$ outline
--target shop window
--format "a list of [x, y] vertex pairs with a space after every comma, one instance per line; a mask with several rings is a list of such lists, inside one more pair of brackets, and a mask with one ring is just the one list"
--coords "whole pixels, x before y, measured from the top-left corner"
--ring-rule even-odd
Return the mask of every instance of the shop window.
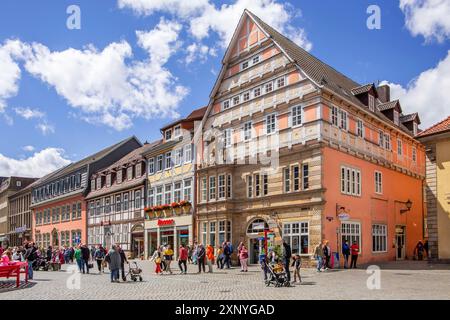
[[375, 224], [373, 225], [372, 226], [372, 251], [375, 252], [386, 252], [387, 250], [387, 225]]
[[357, 243], [359, 247], [361, 253], [361, 236], [360, 223], [354, 222], [343, 222], [341, 225], [341, 243], [344, 243], [346, 240], [350, 246], [355, 242]]
[[292, 254], [309, 254], [309, 226], [308, 222], [296, 222], [294, 223], [286, 223], [283, 225], [284, 229], [283, 235], [283, 239], [291, 246]]

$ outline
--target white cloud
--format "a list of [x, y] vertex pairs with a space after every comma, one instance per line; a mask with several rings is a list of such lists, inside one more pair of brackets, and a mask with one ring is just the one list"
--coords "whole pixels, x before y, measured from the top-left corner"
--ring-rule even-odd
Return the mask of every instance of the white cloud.
[[41, 133], [45, 136], [49, 134], [55, 133], [55, 129], [54, 126], [48, 123], [46, 122], [48, 121], [42, 121], [36, 125], [36, 128], [41, 131]]
[[53, 148], [47, 148], [40, 151], [25, 159], [16, 159], [7, 157], [0, 153], [0, 176], [10, 176], [41, 177], [62, 167], [68, 165], [71, 161], [65, 158], [63, 149]]
[[33, 146], [29, 145], [25, 146], [21, 149], [28, 152], [31, 152], [35, 150], [35, 148]]
[[[136, 31], [138, 43], [148, 54], [148, 59], [141, 61], [132, 59], [132, 49], [126, 41], [111, 43], [101, 51], [90, 45], [82, 50], [78, 50], [70, 48], [63, 51], [52, 51], [42, 44], [32, 43], [32, 55], [28, 56], [24, 64], [26, 70], [43, 81], [54, 87], [58, 94], [66, 99], [70, 106], [80, 110], [84, 119], [91, 123], [100, 123], [111, 127], [117, 130], [122, 130], [132, 127], [132, 118], [141, 117], [147, 119], [154, 117], [175, 117], [179, 116], [176, 110], [181, 102], [188, 93], [188, 89], [183, 86], [177, 84], [178, 80], [164, 65], [175, 52], [179, 45], [178, 36], [182, 25], [162, 19], [152, 31]], [[45, 126], [44, 122], [38, 126], [42, 130]]]
[[27, 107], [25, 108], [15, 108], [14, 110], [16, 113], [17, 114], [27, 120], [34, 119], [40, 119], [44, 117], [45, 115], [45, 113], [37, 109], [32, 109]]
[[150, 15], [156, 12], [163, 12], [171, 14], [189, 25], [189, 32], [199, 41], [209, 36], [211, 31], [218, 33], [220, 40], [219, 45], [224, 48], [228, 46], [238, 22], [245, 8], [247, 8], [267, 23], [296, 42], [299, 45], [307, 50], [312, 49], [312, 44], [307, 38], [304, 29], [296, 28], [289, 24], [290, 20], [294, 17], [301, 15], [300, 11], [287, 4], [280, 3], [276, 0], [237, 0], [231, 4], [224, 4], [218, 7], [211, 1], [205, 0], [194, 0], [190, 1], [182, 0], [171, 0], [167, 1], [157, 0], [118, 0], [119, 8], [130, 8], [140, 15]]
[[421, 126], [424, 129], [450, 115], [450, 99], [448, 99], [448, 90], [450, 87], [450, 49], [446, 57], [438, 63], [436, 67], [427, 70], [423, 72], [414, 79], [405, 87], [398, 84], [383, 81], [382, 84], [389, 84], [391, 87], [391, 99], [400, 99], [404, 113], [418, 112], [422, 123]]
[[446, 39], [450, 38], [450, 0], [400, 0], [400, 9], [405, 13], [405, 24], [408, 29], [414, 36], [421, 35], [428, 41], [435, 39], [439, 42], [442, 42]]
[[214, 57], [217, 56], [217, 51], [215, 48], [211, 48], [206, 45], [199, 43], [192, 43], [186, 48], [186, 52], [187, 54], [185, 58], [185, 63], [188, 65], [194, 62], [201, 63], [205, 63], [209, 55]]

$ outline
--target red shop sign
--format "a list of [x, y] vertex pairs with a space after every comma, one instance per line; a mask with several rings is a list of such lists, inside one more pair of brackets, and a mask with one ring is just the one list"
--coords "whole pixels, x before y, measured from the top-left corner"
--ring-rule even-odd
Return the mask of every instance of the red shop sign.
[[159, 219], [157, 223], [158, 226], [170, 225], [175, 223], [174, 219], [166, 219], [168, 220]]

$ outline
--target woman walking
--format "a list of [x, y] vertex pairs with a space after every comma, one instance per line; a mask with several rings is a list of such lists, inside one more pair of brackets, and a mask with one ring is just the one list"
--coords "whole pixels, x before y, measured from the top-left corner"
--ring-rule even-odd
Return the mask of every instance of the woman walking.
[[[181, 243], [179, 250], [179, 255], [178, 264], [181, 272], [179, 273], [183, 274], [186, 274], [187, 272], [187, 268], [188, 250], [183, 243], [182, 245]], [[183, 267], [184, 265], [184, 269], [183, 271]]]
[[111, 271], [111, 282], [120, 282], [119, 277], [119, 273], [121, 265], [121, 259], [120, 254], [117, 249], [115, 245], [114, 244], [109, 252], [108, 252], [110, 264], [109, 262], [109, 268]]
[[207, 263], [209, 271], [207, 272], [211, 273], [213, 272], [214, 256], [214, 248], [210, 245], [208, 245], [206, 249], [206, 255]]
[[218, 269], [222, 269], [223, 267], [223, 250], [221, 246], [218, 246], [216, 250], [216, 254], [217, 266]]
[[248, 272], [248, 251], [247, 249], [243, 243], [241, 243], [239, 253], [239, 257], [241, 268], [241, 272]]
[[162, 276], [161, 261], [161, 253], [160, 249], [156, 249], [153, 254], [151, 258], [150, 257], [150, 261], [154, 261], [155, 263], [155, 273], [156, 275], [161, 274]]
[[94, 259], [96, 260], [99, 272], [100, 275], [102, 272], [102, 267], [103, 261], [105, 257], [104, 251], [99, 247], [96, 248], [94, 255]]
[[166, 267], [165, 271], [170, 272], [168, 273], [173, 274], [172, 270], [171, 269], [171, 261], [172, 263], [174, 253], [169, 244], [164, 252], [164, 258], [166, 266]]
[[294, 283], [296, 283], [297, 282], [297, 278], [298, 276], [298, 283], [301, 283], [301, 277], [300, 273], [301, 263], [301, 258], [298, 254], [294, 256], [294, 259], [292, 265], [294, 268]]
[[75, 249], [74, 252], [74, 256], [73, 256], [76, 261], [79, 271], [80, 272], [82, 272], [83, 263], [82, 258], [82, 254], [81, 249], [79, 244]]

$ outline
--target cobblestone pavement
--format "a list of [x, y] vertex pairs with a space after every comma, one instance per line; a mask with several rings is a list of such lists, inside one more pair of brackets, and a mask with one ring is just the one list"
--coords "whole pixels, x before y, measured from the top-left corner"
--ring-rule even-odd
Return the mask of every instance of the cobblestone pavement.
[[167, 299], [171, 300], [208, 299], [241, 299], [245, 300], [262, 299], [450, 299], [450, 265], [430, 265], [425, 262], [413, 262], [389, 263], [381, 266], [381, 289], [369, 290], [366, 283], [370, 276], [364, 268], [349, 270], [331, 270], [319, 273], [312, 269], [302, 269], [302, 284], [287, 288], [265, 287], [259, 266], [250, 266], [248, 273], [241, 273], [238, 268], [220, 270], [214, 269], [214, 274], [196, 274], [197, 266], [189, 265], [187, 275], [178, 274], [179, 270], [174, 268], [174, 275], [153, 275], [154, 265], [147, 261], [138, 261], [139, 265], [143, 270], [143, 282], [110, 283], [110, 276], [108, 270], [106, 274], [99, 275], [95, 268], [90, 274], [80, 274], [80, 289], [68, 289], [67, 282], [71, 275], [65, 265], [62, 271], [35, 272], [35, 278], [26, 286], [23, 282], [20, 289], [16, 289], [13, 281], [0, 280], [0, 299], [62, 299], [66, 300], [79, 299]]

